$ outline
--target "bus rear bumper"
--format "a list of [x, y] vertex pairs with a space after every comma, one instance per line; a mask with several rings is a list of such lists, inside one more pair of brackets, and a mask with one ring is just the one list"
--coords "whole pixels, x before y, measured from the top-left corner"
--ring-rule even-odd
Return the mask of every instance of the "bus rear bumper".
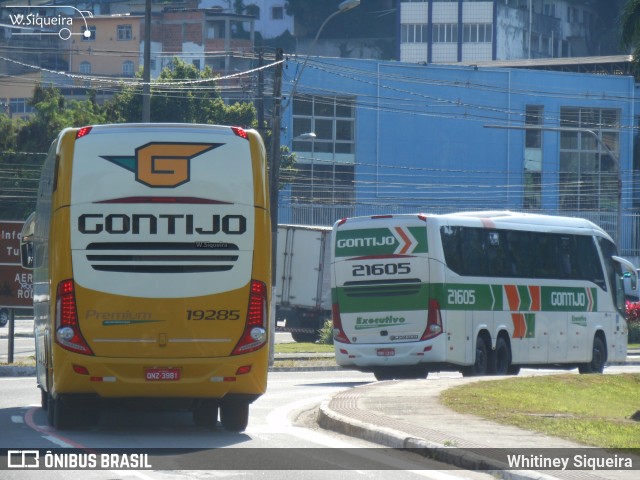
[[80, 394], [96, 395], [101, 398], [151, 398], [218, 399], [233, 395], [259, 396], [266, 391], [268, 360], [268, 348], [264, 348], [252, 353], [233, 357], [213, 358], [178, 358], [170, 359], [108, 358], [69, 354], [56, 366], [53, 387], [53, 395]]
[[346, 344], [336, 342], [334, 345], [336, 362], [339, 366], [360, 368], [386, 366], [408, 366], [429, 363], [439, 364], [446, 361], [446, 356], [442, 347], [432, 341], [390, 344]]

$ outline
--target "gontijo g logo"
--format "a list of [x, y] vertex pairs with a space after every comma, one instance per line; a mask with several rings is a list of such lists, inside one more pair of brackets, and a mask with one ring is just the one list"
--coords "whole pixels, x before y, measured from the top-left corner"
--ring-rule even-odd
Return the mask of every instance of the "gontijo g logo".
[[149, 187], [173, 188], [188, 182], [190, 178], [190, 161], [195, 157], [219, 147], [223, 143], [215, 143], [211, 144], [197, 143], [151, 142], [135, 149], [135, 156], [100, 156], [102, 158], [135, 173], [135, 180]]

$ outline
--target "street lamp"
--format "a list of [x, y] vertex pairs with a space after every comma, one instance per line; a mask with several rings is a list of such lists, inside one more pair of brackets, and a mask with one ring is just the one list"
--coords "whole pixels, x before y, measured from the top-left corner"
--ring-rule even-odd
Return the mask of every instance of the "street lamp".
[[483, 125], [486, 128], [524, 130], [533, 130], [559, 132], [577, 132], [586, 133], [594, 137], [596, 141], [599, 145], [603, 146], [607, 153], [613, 160], [615, 164], [618, 176], [618, 191], [616, 233], [616, 243], [620, 249], [621, 244], [622, 200], [622, 175], [620, 161], [617, 155], [611, 150], [598, 133], [591, 129], [576, 127], [551, 127], [540, 125]]
[[284, 107], [286, 109], [295, 94], [297, 85], [312, 53], [321, 33], [328, 22], [336, 16], [359, 6], [361, 0], [345, 0], [338, 5], [338, 9], [327, 17], [323, 22], [317, 32], [316, 35], [309, 48], [303, 64], [294, 82], [286, 104]]

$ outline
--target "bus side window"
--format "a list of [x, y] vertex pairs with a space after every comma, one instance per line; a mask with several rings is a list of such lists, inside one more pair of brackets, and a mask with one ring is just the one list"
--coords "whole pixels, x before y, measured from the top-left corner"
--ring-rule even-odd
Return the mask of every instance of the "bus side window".
[[460, 229], [457, 227], [450, 227], [446, 226], [441, 228], [441, 237], [445, 261], [448, 268], [454, 272], [461, 275], [463, 274], [462, 257], [460, 237]]
[[624, 301], [620, 298], [624, 296], [624, 287], [622, 281], [622, 270], [620, 265], [611, 258], [617, 254], [617, 250], [614, 244], [608, 240], [600, 237], [597, 238], [602, 252], [607, 277], [612, 288], [611, 293], [614, 304], [617, 305], [621, 309], [624, 305]]
[[472, 276], [484, 276], [488, 275], [486, 263], [488, 259], [482, 239], [482, 229], [474, 228], [461, 227], [463, 262], [463, 266], [464, 274]]
[[559, 274], [558, 270], [557, 247], [557, 236], [552, 234], [540, 233], [535, 233], [532, 247], [532, 253], [534, 256], [533, 268], [534, 273], [533, 276], [537, 278], [558, 278]]
[[588, 236], [576, 236], [576, 246], [577, 250], [576, 254], [576, 258], [580, 260], [576, 262], [578, 267], [580, 278], [585, 280], [592, 281], [606, 290], [606, 283], [604, 280], [604, 275], [599, 261], [598, 260], [599, 256], [593, 238]]
[[519, 231], [514, 230], [505, 232], [507, 239], [507, 243], [509, 266], [508, 276], [525, 277], [530, 277], [533, 273], [533, 267], [531, 263], [532, 253], [533, 250], [531, 245], [529, 232]]
[[577, 279], [575, 268], [575, 262], [578, 260], [573, 253], [574, 252], [573, 237], [563, 235], [560, 239], [560, 262], [563, 278], [570, 279]]
[[506, 254], [505, 235], [505, 231], [488, 231], [485, 236], [485, 240], [488, 263], [488, 276], [497, 277], [511, 276], [509, 268]]

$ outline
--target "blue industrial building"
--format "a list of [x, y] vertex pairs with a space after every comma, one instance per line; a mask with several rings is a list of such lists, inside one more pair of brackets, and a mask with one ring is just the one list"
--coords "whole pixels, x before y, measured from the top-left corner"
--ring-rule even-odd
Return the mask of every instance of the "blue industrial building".
[[436, 213], [472, 209], [508, 209], [580, 216], [593, 220], [618, 238], [622, 252], [629, 256], [637, 255], [636, 223], [633, 205], [633, 146], [636, 133], [636, 85], [632, 76], [582, 73], [472, 65], [415, 64], [366, 60], [310, 57], [305, 65], [305, 58], [288, 58], [284, 66], [281, 143], [297, 154], [296, 170], [281, 175], [289, 184], [280, 192], [280, 222], [329, 225], [343, 216], [424, 211]]

